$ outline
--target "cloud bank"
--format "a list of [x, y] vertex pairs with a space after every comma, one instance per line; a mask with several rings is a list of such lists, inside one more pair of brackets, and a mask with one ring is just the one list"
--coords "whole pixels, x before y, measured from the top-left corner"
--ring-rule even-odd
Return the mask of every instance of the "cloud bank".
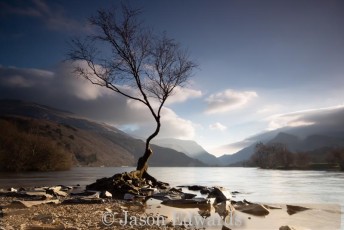
[[250, 91], [242, 91], [242, 92], [229, 89], [215, 94], [212, 94], [205, 100], [207, 104], [207, 107], [205, 111], [206, 114], [213, 114], [224, 113], [231, 110], [238, 109], [242, 107], [248, 103], [249, 101], [258, 96], [256, 92]]
[[[155, 127], [155, 123], [149, 111], [145, 106], [117, 94], [108, 89], [94, 85], [83, 79], [71, 75], [71, 63], [64, 63], [59, 66], [53, 71], [0, 66], [0, 98], [5, 99], [16, 99], [35, 102], [65, 110], [96, 120], [112, 124], [129, 132], [134, 135], [142, 137], [146, 137], [154, 131]], [[190, 139], [194, 137], [195, 133], [195, 124], [188, 120], [181, 118], [170, 108], [164, 107], [162, 111], [162, 128], [159, 137], [174, 137], [185, 139]], [[189, 99], [201, 96], [202, 92], [191, 89], [181, 89], [179, 88], [174, 96], [172, 94], [169, 104], [183, 102]]]
[[322, 124], [320, 125], [327, 126], [333, 126], [344, 125], [344, 106], [340, 105], [341, 106], [335, 106], [333, 107], [305, 110], [293, 112], [292, 113], [280, 114], [275, 115], [268, 118], [269, 123], [268, 130], [274, 130], [285, 127], [296, 127], [317, 125]]

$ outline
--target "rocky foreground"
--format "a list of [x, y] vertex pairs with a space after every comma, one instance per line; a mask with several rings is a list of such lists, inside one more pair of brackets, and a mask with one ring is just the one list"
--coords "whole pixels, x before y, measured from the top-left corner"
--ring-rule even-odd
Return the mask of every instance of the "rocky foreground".
[[[221, 229], [225, 230], [232, 229], [278, 229], [282, 230], [295, 229], [308, 229], [309, 216], [300, 214], [315, 210], [319, 212], [318, 208], [293, 205], [266, 205], [253, 203], [246, 200], [236, 202], [234, 199], [238, 192], [230, 192], [220, 187], [192, 186], [182, 186], [175, 188], [170, 188], [167, 183], [149, 181], [130, 178], [128, 173], [122, 173], [109, 178], [103, 178], [83, 189], [78, 186], [62, 186], [27, 188], [13, 188], [0, 190], [0, 229], [20, 229], [24, 230], [61, 229], [79, 230], [84, 229]], [[330, 215], [331, 220], [323, 225], [328, 229], [335, 229], [338, 225]], [[301, 227], [294, 227], [287, 225], [291, 223], [301, 224]], [[340, 210], [339, 212], [339, 226], [340, 229]], [[292, 217], [296, 214], [300, 215], [296, 218]], [[325, 213], [320, 213], [322, 217]], [[328, 210], [333, 212], [337, 210]]]

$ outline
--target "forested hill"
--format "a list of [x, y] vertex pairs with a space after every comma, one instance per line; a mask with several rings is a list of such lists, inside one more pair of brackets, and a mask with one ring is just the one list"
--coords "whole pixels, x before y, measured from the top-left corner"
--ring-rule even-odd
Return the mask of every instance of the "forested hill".
[[[4, 151], [1, 151], [1, 161], [0, 166], [2, 170], [55, 170], [68, 168], [72, 166], [135, 166], [138, 158], [141, 156], [144, 150], [144, 141], [132, 137], [112, 126], [83, 118], [71, 113], [35, 103], [13, 100], [0, 100], [0, 109], [1, 141], [0, 148]], [[204, 166], [201, 162], [191, 158], [180, 152], [174, 150], [153, 145], [152, 147], [154, 152], [149, 162], [151, 166]], [[55, 156], [53, 152], [49, 158], [44, 153], [30, 155], [34, 149], [26, 143], [33, 142], [28, 137], [36, 138], [36, 146], [40, 143], [48, 148], [57, 149], [63, 155]], [[46, 165], [32, 167], [33, 162], [44, 162], [44, 157], [48, 158]], [[60, 162], [64, 162], [62, 159], [66, 159], [63, 167], [56, 167]], [[14, 135], [8, 135], [10, 133]]]

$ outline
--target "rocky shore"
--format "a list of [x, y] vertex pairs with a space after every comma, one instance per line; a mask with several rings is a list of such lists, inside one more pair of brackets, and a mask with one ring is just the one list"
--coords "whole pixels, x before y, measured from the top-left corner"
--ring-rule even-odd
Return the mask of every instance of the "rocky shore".
[[[10, 229], [32, 230], [49, 229], [53, 230], [64, 229], [76, 230], [85, 229], [224, 229], [278, 229], [282, 230], [295, 229], [299, 230], [306, 229], [314, 229], [314, 225], [319, 229], [340, 229], [340, 217], [341, 213], [340, 206], [322, 206], [278, 205], [252, 203], [246, 200], [235, 200], [239, 192], [235, 191], [231, 192], [221, 187], [211, 187], [194, 185], [174, 187], [170, 188], [167, 183], [139, 179], [131, 177], [129, 173], [121, 173], [109, 178], [103, 178], [85, 188], [78, 186], [65, 186], [61, 185], [50, 187], [20, 188], [10, 188], [0, 190], [0, 229], [12, 230]], [[326, 220], [321, 222], [317, 220], [319, 215]]]

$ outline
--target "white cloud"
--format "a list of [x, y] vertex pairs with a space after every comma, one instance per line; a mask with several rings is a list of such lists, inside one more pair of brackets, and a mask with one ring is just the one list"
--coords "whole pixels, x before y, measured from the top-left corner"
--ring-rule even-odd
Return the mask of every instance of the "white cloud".
[[196, 98], [198, 98], [202, 96], [202, 92], [200, 90], [196, 90], [188, 88], [183, 88], [178, 86], [174, 89], [174, 93], [167, 99], [166, 103], [167, 105], [170, 104], [183, 102], [189, 99]]
[[184, 119], [178, 116], [172, 109], [165, 107], [162, 112], [162, 119], [161, 117], [162, 126], [161, 130], [160, 137], [165, 138], [169, 138], [169, 137], [181, 139], [193, 139], [195, 135], [195, 126], [196, 126], [192, 121]]
[[209, 124], [209, 128], [212, 130], [215, 130], [224, 131], [228, 128], [222, 124], [218, 122], [215, 123], [210, 125]]
[[210, 114], [223, 113], [232, 110], [237, 109], [242, 107], [249, 102], [249, 101], [258, 96], [256, 92], [252, 91], [242, 91], [242, 92], [229, 89], [222, 92], [210, 95], [206, 100], [207, 104], [208, 104], [207, 108], [205, 112], [206, 114]]

